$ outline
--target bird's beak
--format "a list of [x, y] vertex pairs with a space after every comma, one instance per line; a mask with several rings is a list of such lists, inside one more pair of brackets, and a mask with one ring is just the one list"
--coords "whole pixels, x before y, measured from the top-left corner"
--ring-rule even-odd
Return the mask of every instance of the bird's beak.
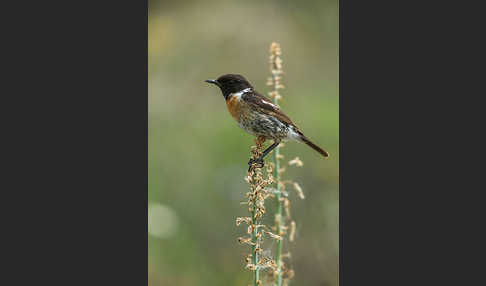
[[219, 88], [220, 86], [220, 85], [218, 81], [216, 80], [205, 80], [205, 82], [217, 85]]

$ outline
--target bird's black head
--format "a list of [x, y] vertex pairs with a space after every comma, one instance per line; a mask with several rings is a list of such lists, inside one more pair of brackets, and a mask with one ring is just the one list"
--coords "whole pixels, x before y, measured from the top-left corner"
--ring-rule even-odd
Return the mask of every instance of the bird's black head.
[[247, 88], [252, 88], [251, 84], [242, 76], [237, 74], [228, 74], [220, 76], [217, 80], [206, 80], [206, 82], [214, 84], [220, 87], [221, 90], [226, 100], [229, 95], [229, 94], [241, 91]]

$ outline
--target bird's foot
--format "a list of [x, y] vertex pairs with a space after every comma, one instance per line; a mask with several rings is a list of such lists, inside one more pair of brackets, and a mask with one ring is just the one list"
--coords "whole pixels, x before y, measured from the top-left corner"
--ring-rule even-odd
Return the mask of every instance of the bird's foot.
[[250, 171], [252, 167], [256, 167], [261, 168], [264, 166], [264, 162], [263, 158], [259, 158], [255, 159], [250, 158], [250, 159], [248, 163], [249, 167], [248, 171]]

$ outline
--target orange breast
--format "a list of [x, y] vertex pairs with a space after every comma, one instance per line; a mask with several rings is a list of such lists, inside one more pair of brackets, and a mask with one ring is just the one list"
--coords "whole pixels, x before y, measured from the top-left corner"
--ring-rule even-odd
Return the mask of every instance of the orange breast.
[[240, 118], [241, 105], [237, 97], [238, 96], [231, 96], [226, 102], [226, 103], [228, 110], [233, 118], [237, 121], [239, 122]]

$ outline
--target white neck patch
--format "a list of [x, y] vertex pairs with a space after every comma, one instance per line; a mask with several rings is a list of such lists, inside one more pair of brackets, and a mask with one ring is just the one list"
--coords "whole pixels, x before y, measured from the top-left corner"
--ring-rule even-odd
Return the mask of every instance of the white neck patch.
[[235, 96], [239, 99], [240, 99], [242, 95], [246, 93], [251, 91], [253, 89], [249, 88], [247, 88], [245, 89], [235, 93], [230, 94], [230, 98], [231, 96]]

